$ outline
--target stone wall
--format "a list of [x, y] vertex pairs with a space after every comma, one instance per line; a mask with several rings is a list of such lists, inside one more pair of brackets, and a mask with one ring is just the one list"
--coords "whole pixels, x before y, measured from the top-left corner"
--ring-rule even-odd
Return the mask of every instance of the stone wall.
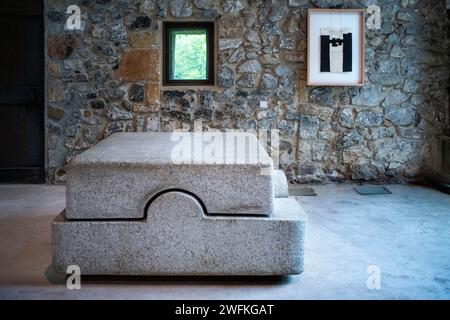
[[[47, 49], [47, 112], [48, 176], [50, 181], [64, 181], [64, 164], [74, 156], [116, 131], [171, 131], [175, 129], [193, 130], [194, 120], [203, 120], [203, 130], [228, 128], [245, 130], [280, 129], [280, 163], [291, 181], [304, 182], [355, 180], [397, 180], [419, 178], [430, 173], [434, 167], [436, 138], [443, 131], [448, 103], [448, 58], [446, 48], [446, 13], [444, 0], [373, 0], [347, 1], [325, 0], [172, 0], [47, 0], [46, 17]], [[375, 3], [382, 9], [382, 29], [366, 31], [366, 85], [362, 87], [306, 87], [307, 8], [364, 8]], [[218, 85], [213, 88], [190, 88], [180, 91], [162, 89], [160, 83], [160, 35], [162, 18], [217, 19], [219, 40], [218, 67]], [[67, 6], [78, 4], [82, 14], [82, 31], [64, 30]], [[262, 100], [269, 100], [269, 109], [261, 110], [258, 103]]]

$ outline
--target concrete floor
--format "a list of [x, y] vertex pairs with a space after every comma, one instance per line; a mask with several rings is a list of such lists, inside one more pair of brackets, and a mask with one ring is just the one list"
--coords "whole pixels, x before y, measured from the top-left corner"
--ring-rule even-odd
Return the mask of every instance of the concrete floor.
[[[65, 206], [65, 186], [33, 185], [0, 185], [0, 299], [182, 299], [414, 299], [450, 299], [450, 196], [425, 187], [409, 185], [389, 185], [392, 195], [362, 196], [353, 191], [353, 184], [329, 185], [314, 186], [318, 196], [297, 198], [309, 215], [305, 271], [302, 275], [282, 278], [236, 278], [92, 277], [83, 277], [81, 290], [68, 290], [64, 283], [64, 278], [53, 273], [51, 268], [50, 235], [50, 222]], [[367, 288], [367, 269], [368, 265], [377, 265], [381, 272], [381, 290], [371, 290]]]

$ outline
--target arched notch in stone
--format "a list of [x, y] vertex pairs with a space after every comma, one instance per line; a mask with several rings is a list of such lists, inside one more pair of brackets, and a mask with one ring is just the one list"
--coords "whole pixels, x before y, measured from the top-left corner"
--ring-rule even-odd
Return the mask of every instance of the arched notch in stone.
[[208, 215], [208, 213], [206, 207], [202, 201], [198, 196], [191, 192], [186, 190], [175, 188], [169, 188], [171, 189], [166, 189], [159, 192], [153, 195], [150, 199], [145, 206], [143, 220], [147, 220], [148, 218], [148, 212], [153, 202], [157, 200], [160, 197], [165, 194], [173, 192], [180, 193], [187, 195], [191, 197], [195, 200], [196, 200], [198, 204], [201, 208], [203, 212], [204, 215]]
[[294, 199], [286, 198], [275, 198], [275, 209], [272, 215], [267, 217], [213, 216], [204, 216], [204, 208], [196, 197], [185, 192], [171, 189], [154, 196], [148, 205], [148, 220], [118, 221], [69, 221], [60, 216], [52, 224], [53, 263], [57, 272], [64, 272], [69, 265], [75, 264], [79, 266], [83, 274], [111, 275], [115, 274], [142, 275], [276, 275], [299, 274], [303, 269], [306, 217], [305, 213]]

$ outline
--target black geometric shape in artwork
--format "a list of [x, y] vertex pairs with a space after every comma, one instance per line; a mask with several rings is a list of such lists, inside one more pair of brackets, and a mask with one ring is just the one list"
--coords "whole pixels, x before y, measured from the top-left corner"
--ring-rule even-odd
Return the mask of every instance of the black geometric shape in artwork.
[[352, 33], [347, 33], [343, 35], [343, 72], [351, 72], [352, 70]]
[[342, 45], [344, 42], [344, 40], [335, 38], [332, 38], [330, 41], [330, 42], [333, 47], [337, 47]]
[[352, 72], [352, 33], [347, 33], [343, 35], [343, 39], [333, 38], [330, 39], [330, 36], [326, 35], [321, 35], [321, 39], [320, 41], [321, 45], [320, 52], [320, 72], [330, 72], [331, 70], [330, 63], [331, 65], [330, 56], [330, 46], [335, 47], [342, 46], [343, 54], [343, 59], [342, 72]]
[[321, 39], [321, 45], [320, 66], [320, 72], [330, 72], [330, 51], [329, 49], [330, 37], [322, 34]]

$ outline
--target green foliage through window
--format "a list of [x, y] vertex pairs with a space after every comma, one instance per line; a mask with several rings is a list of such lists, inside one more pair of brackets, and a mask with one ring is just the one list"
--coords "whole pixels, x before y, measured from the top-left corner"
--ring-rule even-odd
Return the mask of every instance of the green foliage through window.
[[208, 53], [207, 55], [208, 39], [207, 30], [203, 29], [171, 29], [170, 34], [170, 80], [203, 80], [207, 79]]

